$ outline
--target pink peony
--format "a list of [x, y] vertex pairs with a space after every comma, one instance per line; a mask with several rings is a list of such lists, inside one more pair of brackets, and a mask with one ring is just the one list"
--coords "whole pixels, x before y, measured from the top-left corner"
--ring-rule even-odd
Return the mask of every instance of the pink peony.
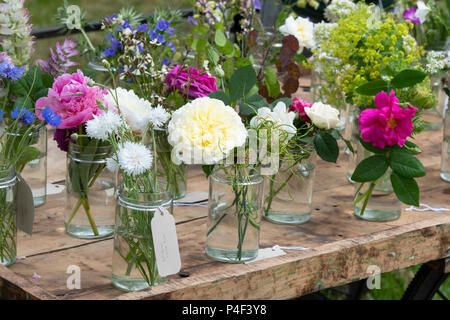
[[307, 101], [299, 99], [295, 97], [293, 99], [293, 104], [290, 105], [290, 110], [298, 113], [301, 119], [302, 119], [306, 122], [311, 122], [310, 118], [309, 118], [304, 109], [306, 107], [310, 108], [313, 104]]
[[402, 147], [408, 137], [412, 134], [413, 128], [412, 123], [412, 119], [418, 109], [412, 106], [408, 106], [405, 110], [398, 105], [399, 101], [395, 95], [395, 93], [392, 89], [389, 95], [383, 91], [379, 93], [375, 96], [375, 102], [377, 109], [367, 109], [361, 112], [359, 119], [359, 130], [362, 132], [361, 137], [363, 141], [370, 143], [374, 146], [379, 148], [383, 148], [387, 145], [388, 146], [398, 145]]
[[182, 66], [176, 65], [166, 76], [166, 83], [171, 91], [179, 90], [179, 92], [183, 94], [187, 94], [191, 98], [198, 98], [208, 96], [212, 92], [217, 90], [216, 81], [214, 77], [209, 75], [201, 70], [190, 67], [187, 69]]
[[[104, 112], [97, 106], [97, 100], [104, 102], [104, 96], [108, 93], [106, 89], [101, 89], [97, 86], [90, 86], [87, 84], [93, 80], [85, 76], [79, 69], [76, 73], [70, 74], [64, 74], [58, 77], [54, 80], [53, 87], [49, 89], [47, 97], [43, 97], [37, 100], [36, 105], [36, 114], [39, 119], [43, 120], [41, 109], [45, 109], [45, 106], [50, 106], [57, 115], [61, 116], [62, 122], [57, 128], [60, 129], [73, 128], [89, 120], [93, 119], [93, 115], [98, 115]], [[80, 94], [78, 95], [65, 97], [59, 98], [59, 97], [72, 94]]]

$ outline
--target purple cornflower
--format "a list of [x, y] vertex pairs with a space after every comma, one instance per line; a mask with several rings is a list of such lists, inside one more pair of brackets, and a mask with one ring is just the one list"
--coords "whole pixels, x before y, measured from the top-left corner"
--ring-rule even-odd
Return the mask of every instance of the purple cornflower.
[[170, 62], [168, 58], [166, 57], [162, 59], [161, 64], [164, 65], [168, 65]]
[[144, 24], [139, 24], [136, 28], [137, 31], [140, 32], [146, 32], [148, 29], [148, 24], [146, 23]]
[[111, 57], [115, 56], [116, 51], [115, 50], [114, 48], [105, 48], [103, 52], [103, 57]]

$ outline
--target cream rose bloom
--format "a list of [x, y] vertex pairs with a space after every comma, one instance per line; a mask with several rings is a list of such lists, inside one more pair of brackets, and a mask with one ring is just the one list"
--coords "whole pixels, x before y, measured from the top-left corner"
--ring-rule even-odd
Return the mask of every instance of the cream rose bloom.
[[168, 126], [168, 142], [173, 146], [172, 161], [176, 163], [199, 164], [215, 164], [227, 156], [235, 147], [239, 147], [245, 144], [247, 136], [247, 131], [238, 114], [233, 108], [225, 105], [222, 101], [207, 97], [204, 97], [193, 100], [174, 112]]
[[288, 110], [285, 103], [280, 101], [276, 105], [272, 110], [266, 107], [259, 108], [256, 116], [251, 119], [250, 124], [252, 127], [256, 127], [264, 121], [272, 121], [278, 129], [285, 131], [288, 135], [288, 139], [291, 139], [295, 134], [297, 130], [293, 123], [295, 117], [295, 113]]
[[331, 129], [342, 126], [343, 124], [339, 117], [339, 110], [329, 105], [325, 104], [321, 102], [316, 102], [310, 107], [304, 107], [305, 112], [315, 126], [321, 129]]
[[285, 21], [284, 25], [280, 26], [279, 30], [284, 36], [288, 35], [292, 35], [296, 37], [298, 41], [300, 46], [299, 53], [302, 52], [304, 47], [311, 48], [315, 46], [314, 35], [314, 24], [306, 18], [298, 17], [295, 19], [290, 15]]

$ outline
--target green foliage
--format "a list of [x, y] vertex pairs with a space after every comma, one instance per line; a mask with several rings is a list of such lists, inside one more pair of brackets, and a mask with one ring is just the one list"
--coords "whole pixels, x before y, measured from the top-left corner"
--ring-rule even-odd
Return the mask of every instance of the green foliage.
[[402, 88], [411, 87], [421, 82], [426, 78], [426, 74], [423, 72], [418, 70], [410, 69], [405, 69], [400, 72], [392, 79], [391, 83], [394, 88]]
[[324, 160], [330, 162], [336, 162], [339, 155], [339, 147], [335, 138], [327, 132], [323, 131], [314, 136], [313, 143], [318, 155]]
[[256, 73], [252, 66], [246, 66], [238, 69], [234, 72], [230, 79], [229, 84], [229, 95], [232, 101], [237, 101], [242, 98], [247, 96], [247, 95], [252, 89], [256, 84], [257, 79], [256, 78]]
[[375, 181], [384, 175], [388, 168], [389, 164], [385, 156], [381, 155], [373, 155], [361, 161], [356, 168], [351, 178], [353, 181], [360, 182], [368, 182]]
[[390, 157], [390, 162], [389, 164], [393, 171], [402, 176], [408, 178], [423, 177], [426, 173], [425, 169], [418, 159], [414, 157], [411, 153], [402, 151], [401, 148], [397, 150], [393, 150]]
[[393, 172], [390, 177], [391, 183], [395, 193], [399, 200], [406, 204], [415, 206], [419, 206], [419, 188], [417, 182], [412, 178], [403, 177], [395, 172]]

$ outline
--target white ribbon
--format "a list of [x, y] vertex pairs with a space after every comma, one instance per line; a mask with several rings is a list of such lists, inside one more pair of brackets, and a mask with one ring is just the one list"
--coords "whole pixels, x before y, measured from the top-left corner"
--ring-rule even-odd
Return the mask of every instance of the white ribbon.
[[426, 211], [441, 212], [450, 212], [450, 209], [446, 208], [434, 208], [426, 204], [420, 204], [420, 206], [418, 207], [411, 206], [411, 207], [405, 209], [405, 211], [415, 211], [422, 212]]
[[274, 245], [272, 248], [273, 251], [280, 250], [292, 250], [303, 251], [311, 249], [309, 248], [297, 246], [288, 247], [284, 246]]

